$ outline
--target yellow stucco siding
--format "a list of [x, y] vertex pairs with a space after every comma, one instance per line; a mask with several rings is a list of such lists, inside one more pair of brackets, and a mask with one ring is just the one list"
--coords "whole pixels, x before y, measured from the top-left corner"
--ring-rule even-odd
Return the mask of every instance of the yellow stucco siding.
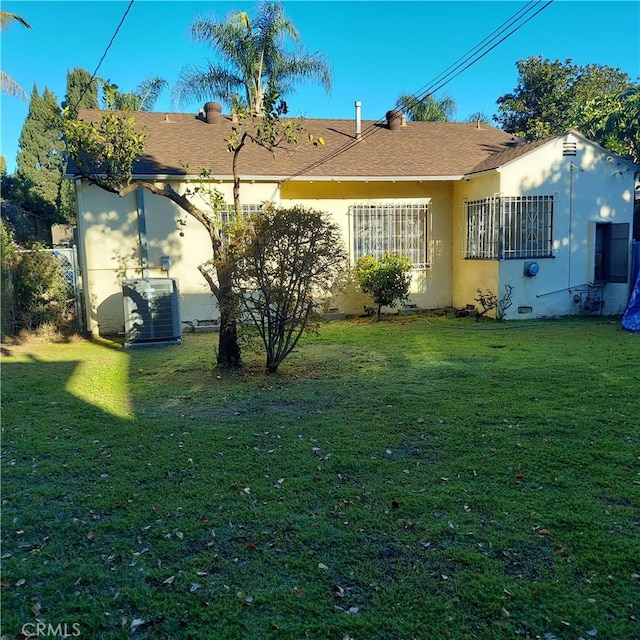
[[[339, 181], [313, 182], [290, 181], [283, 184], [281, 188], [282, 205], [286, 207], [288, 202], [324, 211], [330, 214], [342, 230], [342, 237], [353, 263], [353, 241], [349, 209], [353, 204], [396, 202], [400, 200], [428, 203], [427, 234], [427, 269], [414, 269], [409, 302], [421, 308], [439, 308], [451, 305], [451, 212], [453, 187], [450, 182], [432, 181], [394, 181], [375, 182], [357, 181], [348, 183]], [[371, 302], [352, 288], [339, 297], [335, 304], [344, 313], [361, 313], [364, 305]]]
[[473, 178], [467, 181], [463, 180], [455, 183], [453, 189], [454, 197], [452, 235], [452, 305], [457, 308], [463, 308], [469, 304], [478, 306], [474, 301], [478, 296], [477, 289], [498, 293], [499, 283], [499, 262], [495, 260], [466, 259], [466, 220], [465, 201], [486, 198], [498, 193], [500, 189], [500, 175], [494, 171]]
[[[241, 177], [240, 199], [243, 205], [259, 205], [267, 200], [283, 207], [299, 205], [327, 212], [338, 225], [353, 264], [355, 252], [353, 221], [350, 212], [355, 204], [428, 204], [426, 257], [427, 267], [414, 270], [409, 302], [425, 309], [474, 304], [478, 289], [503, 297], [507, 285], [513, 288], [512, 306], [506, 318], [540, 317], [581, 313], [577, 299], [593, 288], [597, 228], [604, 235], [601, 225], [623, 223], [616, 231], [633, 224], [634, 167], [578, 135], [571, 134], [531, 147], [526, 153], [501, 155], [498, 168], [470, 175], [469, 179], [431, 180], [311, 180], [304, 177], [285, 181]], [[170, 200], [143, 190], [121, 198], [77, 180], [79, 250], [89, 331], [106, 334], [123, 330], [122, 282], [127, 279], [145, 276], [177, 278], [179, 284], [182, 321], [217, 319], [216, 303], [198, 267], [213, 257], [207, 230]], [[539, 270], [536, 276], [527, 275], [524, 266], [532, 258], [522, 257], [530, 250], [516, 234], [511, 246], [519, 246], [501, 259], [466, 259], [467, 229], [465, 201], [496, 197], [542, 196], [553, 198], [552, 216], [547, 207], [539, 217], [535, 198], [530, 210], [518, 209], [519, 223], [534, 244], [533, 253], [545, 253], [550, 230], [550, 255], [538, 255]], [[623, 313], [630, 283], [617, 281], [604, 285], [604, 314]], [[331, 305], [346, 314], [359, 314], [370, 301], [353, 287]], [[234, 201], [230, 180], [212, 183], [229, 205]], [[187, 185], [174, 179], [172, 187], [182, 193], [201, 185], [198, 179]], [[195, 199], [197, 207], [206, 208], [206, 201]], [[141, 234], [141, 218], [146, 226], [146, 235]], [[507, 227], [503, 213], [498, 223]], [[501, 247], [506, 243], [504, 234], [500, 236]], [[168, 258], [169, 270], [161, 268]]]

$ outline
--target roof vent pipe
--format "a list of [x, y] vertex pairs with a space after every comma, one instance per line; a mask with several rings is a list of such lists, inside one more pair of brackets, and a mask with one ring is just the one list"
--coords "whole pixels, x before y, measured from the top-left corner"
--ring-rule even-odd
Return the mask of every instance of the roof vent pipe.
[[220, 103], [214, 102], [208, 102], [204, 104], [205, 120], [208, 123], [212, 123], [217, 124], [221, 122], [222, 118], [221, 119], [222, 106]]
[[357, 141], [361, 138], [361, 106], [362, 106], [360, 101], [355, 101], [355, 135]]
[[402, 119], [403, 115], [401, 111], [397, 109], [393, 109], [386, 113], [386, 121], [388, 129], [394, 131], [400, 130], [402, 126]]

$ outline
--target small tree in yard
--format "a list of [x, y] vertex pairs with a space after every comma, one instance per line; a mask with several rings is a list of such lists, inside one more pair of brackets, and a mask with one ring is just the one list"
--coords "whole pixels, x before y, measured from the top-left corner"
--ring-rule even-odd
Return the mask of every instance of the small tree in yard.
[[296, 346], [302, 334], [318, 316], [318, 307], [338, 291], [347, 265], [347, 253], [342, 243], [339, 226], [328, 220], [325, 213], [302, 207], [279, 208], [269, 204], [251, 218], [236, 265], [236, 288], [240, 295], [241, 306], [258, 330], [266, 351], [266, 367], [268, 372], [275, 373], [279, 365]]
[[354, 269], [356, 281], [362, 291], [371, 296], [376, 306], [376, 319], [380, 320], [381, 306], [393, 306], [397, 303], [407, 300], [411, 281], [411, 261], [403, 256], [386, 253], [382, 258], [378, 259], [370, 255], [361, 257], [357, 261]]

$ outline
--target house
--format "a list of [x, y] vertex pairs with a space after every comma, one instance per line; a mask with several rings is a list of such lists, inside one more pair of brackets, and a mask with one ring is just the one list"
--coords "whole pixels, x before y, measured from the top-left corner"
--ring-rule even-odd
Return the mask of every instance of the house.
[[[579, 314], [622, 314], [630, 295], [630, 259], [636, 174], [639, 167], [599, 146], [576, 131], [526, 144], [485, 123], [407, 122], [399, 111], [391, 110], [383, 121], [361, 120], [361, 104], [356, 102], [355, 119], [305, 119], [305, 129], [325, 142], [325, 146], [300, 145], [296, 152], [271, 154], [255, 145], [246, 145], [239, 158], [241, 204], [247, 213], [269, 200], [283, 206], [299, 204], [329, 212], [341, 227], [352, 261], [363, 255], [395, 251], [408, 256], [414, 265], [410, 303], [424, 309], [474, 306], [479, 290], [510, 298], [506, 319], [533, 318]], [[78, 244], [88, 331], [106, 335], [124, 331], [123, 282], [138, 278], [170, 278], [179, 284], [181, 320], [186, 324], [218, 318], [215, 302], [197, 267], [212, 257], [209, 237], [202, 227], [170, 200], [141, 189], [120, 198], [76, 176], [71, 164], [66, 176], [75, 179], [78, 208]], [[232, 202], [231, 155], [226, 148], [232, 122], [216, 103], [206, 103], [207, 110], [198, 114], [141, 112], [135, 114], [136, 123], [149, 131], [144, 154], [134, 165], [134, 179], [171, 184], [178, 192], [198, 182], [202, 167], [210, 170], [210, 181]], [[360, 314], [367, 299], [351, 289], [332, 304], [343, 314]], [[96, 121], [103, 112], [82, 109], [79, 118]]]

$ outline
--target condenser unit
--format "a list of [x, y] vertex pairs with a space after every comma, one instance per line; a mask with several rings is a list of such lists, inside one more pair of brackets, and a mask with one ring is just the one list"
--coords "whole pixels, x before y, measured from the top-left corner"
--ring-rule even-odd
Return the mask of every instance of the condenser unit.
[[178, 280], [170, 278], [142, 278], [124, 281], [123, 286], [124, 317], [125, 323], [125, 346], [144, 345], [181, 344], [181, 325], [179, 307], [179, 299]]

